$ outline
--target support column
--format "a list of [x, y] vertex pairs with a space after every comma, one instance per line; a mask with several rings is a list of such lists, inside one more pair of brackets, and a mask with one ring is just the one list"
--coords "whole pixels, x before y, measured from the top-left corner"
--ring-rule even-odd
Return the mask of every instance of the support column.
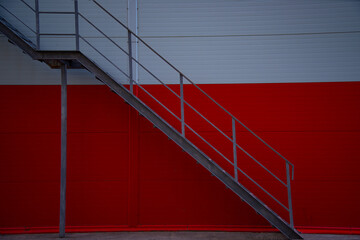
[[[129, 175], [128, 210], [128, 224], [130, 228], [134, 228], [138, 226], [139, 222], [139, 154], [139, 131], [140, 117], [137, 111], [129, 105]], [[138, 33], [138, 27], [137, 16], [138, 8], [138, 0], [128, 0], [128, 26], [131, 31], [136, 34]], [[131, 43], [131, 48], [130, 46], [132, 57], [138, 61], [138, 39], [132, 34]], [[132, 60], [132, 62], [128, 64], [133, 67], [129, 70], [134, 81], [138, 83], [138, 64]], [[138, 94], [138, 88], [135, 83], [133, 86], [133, 93], [136, 97]]]
[[65, 237], [65, 221], [66, 199], [66, 170], [67, 138], [67, 68], [65, 64], [62, 64], [61, 67], [61, 168], [60, 191], [60, 214], [59, 233], [59, 237], [61, 238]]

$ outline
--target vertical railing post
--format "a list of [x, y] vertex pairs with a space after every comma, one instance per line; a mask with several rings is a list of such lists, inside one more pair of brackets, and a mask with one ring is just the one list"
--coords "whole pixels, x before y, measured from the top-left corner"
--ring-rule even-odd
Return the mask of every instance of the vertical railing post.
[[294, 228], [293, 215], [292, 203], [291, 190], [291, 184], [290, 171], [290, 167], [288, 162], [286, 162], [286, 168], [287, 182], [288, 200], [288, 207], [289, 211], [290, 225], [293, 229]]
[[60, 171], [61, 176], [60, 181], [60, 216], [59, 231], [59, 235], [61, 238], [65, 237], [65, 220], [66, 198], [66, 176], [67, 154], [67, 68], [65, 64], [62, 64], [61, 67], [61, 167]]
[[78, 0], [74, 0], [74, 4], [75, 20], [75, 33], [76, 47], [76, 51], [79, 51], [79, 17], [78, 4]]
[[183, 83], [183, 76], [180, 72], [180, 93], [181, 109], [181, 132], [183, 137], [185, 137], [185, 128], [184, 111], [184, 100]]
[[40, 25], [39, 20], [40, 22], [39, 15], [39, 1], [37, 0], [35, 0], [35, 9], [36, 25], [36, 44], [37, 50], [40, 50]]
[[132, 34], [130, 30], [128, 30], [128, 47], [129, 63], [129, 74], [130, 92], [133, 93], [133, 67], [132, 50]]
[[233, 150], [234, 166], [234, 172], [235, 180], [238, 181], [238, 177], [237, 162], [237, 148], [236, 137], [236, 133], [235, 120], [232, 116], [232, 132], [233, 146]]

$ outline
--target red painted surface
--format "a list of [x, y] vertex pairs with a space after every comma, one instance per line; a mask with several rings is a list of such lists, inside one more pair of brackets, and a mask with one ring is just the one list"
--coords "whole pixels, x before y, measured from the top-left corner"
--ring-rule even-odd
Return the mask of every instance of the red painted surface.
[[[69, 231], [213, 230], [242, 231], [251, 230], [270, 231], [270, 225], [212, 176], [144, 118], [140, 116], [105, 86], [69, 86], [68, 134], [68, 164], [67, 225]], [[360, 152], [360, 82], [349, 83], [236, 84], [228, 85], [202, 85], [201, 87], [291, 161], [295, 164], [295, 179], [292, 184], [295, 225], [303, 232], [360, 233], [360, 184], [359, 166]], [[60, 86], [0, 86], [0, 231], [4, 233], [35, 232], [57, 232], [59, 214], [60, 138]], [[267, 150], [238, 124], [237, 138], [240, 145], [284, 180], [285, 167], [283, 161]], [[195, 106], [221, 129], [231, 136], [231, 120], [219, 109], [200, 95], [194, 87], [184, 86], [185, 98]], [[243, 154], [239, 152], [239, 166], [257, 181], [286, 204], [286, 192], [284, 188]], [[187, 107], [185, 111], [185, 117], [190, 126], [206, 137], [209, 142], [216, 144], [224, 155], [232, 160], [232, 145]], [[176, 98], [165, 93], [165, 89], [158, 86], [146, 86], [150, 92], [163, 100], [169, 108], [180, 114], [180, 105]], [[240, 174], [241, 182], [258, 195], [270, 206], [278, 210], [285, 219], [287, 213], [261, 192]], [[166, 113], [139, 90], [138, 96], [154, 108], [160, 110], [162, 116], [179, 129], [180, 125], [175, 118]], [[223, 161], [208, 148], [203, 150], [227, 170], [232, 171], [231, 165]], [[186, 128], [186, 135], [200, 146], [206, 146]], [[178, 92], [179, 86], [170, 86]]]

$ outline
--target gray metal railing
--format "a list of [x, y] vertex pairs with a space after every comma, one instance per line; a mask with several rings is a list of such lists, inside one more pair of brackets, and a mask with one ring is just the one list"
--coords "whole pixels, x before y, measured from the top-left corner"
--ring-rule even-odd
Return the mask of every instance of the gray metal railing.
[[[216, 152], [220, 156], [233, 166], [234, 174], [234, 181], [239, 182], [238, 172], [240, 172], [282, 207], [289, 212], [290, 226], [294, 228], [291, 191], [291, 181], [294, 177], [294, 165], [250, 129], [216, 101], [212, 98], [189, 78], [163, 57], [124, 24], [115, 17], [106, 9], [95, 0], [91, 0], [95, 5], [119, 24], [123, 29], [127, 31], [128, 50], [124, 49], [107, 35], [103, 31], [87, 18], [79, 12], [78, 0], [74, 0], [74, 11], [64, 12], [39, 11], [39, 1], [35, 0], [35, 9], [23, 0], [19, 0], [26, 6], [34, 12], [35, 16], [36, 30], [34, 30], [18, 17], [0, 3], [0, 7], [2, 8], [36, 35], [36, 46], [37, 50], [41, 50], [40, 45], [41, 44], [40, 37], [46, 35], [53, 35], [58, 36], [62, 35], [75, 37], [75, 49], [80, 52], [80, 39], [93, 49], [108, 62], [124, 75], [129, 80], [129, 90], [132, 94], [134, 84], [147, 94], [181, 123], [181, 130], [179, 133], [185, 138], [186, 128], [193, 133]], [[239, 124], [273, 152], [284, 160], [286, 168], [286, 182], [283, 181], [249, 153], [245, 149], [238, 145], [236, 137], [237, 131], [236, 124]], [[187, 101], [184, 96], [184, 80], [186, 80], [221, 109], [229, 116], [231, 123], [231, 127], [232, 137], [230, 137], [222, 131], [222, 130], [209, 120]], [[180, 95], [178, 94], [167, 85], [134, 57], [132, 51], [132, 39], [134, 38], [141, 42], [148, 49], [179, 74]], [[240, 150], [247, 156], [264, 169], [287, 189], [287, 206], [281, 202], [271, 194], [263, 187], [240, 168], [238, 166], [238, 150]], [[185, 115], [184, 106], [188, 106], [191, 109], [220, 133], [232, 144], [233, 158], [233, 162], [228, 158], [185, 122]], [[92, 44], [85, 37], [80, 35], [79, 30], [79, 18], [84, 20], [119, 49], [128, 56], [128, 67], [129, 75]], [[181, 109], [179, 117], [141, 85], [133, 79], [133, 63], [135, 63], [148, 73], [162, 85], [179, 99]], [[75, 18], [75, 33], [71, 34], [45, 33], [40, 33], [40, 14], [72, 14]]]

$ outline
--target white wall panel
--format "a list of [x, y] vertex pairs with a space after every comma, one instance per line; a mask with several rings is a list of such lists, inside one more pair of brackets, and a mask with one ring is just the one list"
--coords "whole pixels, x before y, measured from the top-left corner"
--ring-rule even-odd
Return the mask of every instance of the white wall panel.
[[[360, 81], [360, 33], [355, 34], [316, 35], [269, 37], [235, 37], [227, 38], [222, 37], [190, 38], [163, 38], [157, 39], [149, 38], [145, 40], [194, 81], [198, 83], [231, 83], [246, 82], [250, 83], [273, 82], [313, 82], [356, 81]], [[140, 60], [162, 80], [168, 83], [178, 83], [179, 79], [173, 70], [164, 64], [153, 54], [140, 45]], [[156, 84], [155, 79], [140, 70], [140, 82]]]
[[170, 1], [166, 0], [139, 0], [139, 25], [142, 36], [192, 36], [223, 35], [254, 34], [281, 34], [296, 33], [317, 32], [360, 31], [360, 1], [338, 0], [331, 1], [325, 0], [308, 0], [298, 1], [276, 0], [271, 1], [263, 0], [176, 0]]
[[[280, 1], [196, 0], [139, 0], [138, 11], [139, 35], [156, 50], [197, 83], [234, 83], [351, 81], [360, 81], [360, 68], [360, 2], [347, 0]], [[79, 0], [79, 11], [127, 52], [127, 31], [123, 28], [89, 0]], [[128, 61], [127, 56], [80, 16], [80, 35], [105, 55], [128, 75]], [[139, 44], [139, 60], [162, 80], [168, 83], [178, 83], [179, 75], [141, 44]], [[40, 32], [45, 33], [74, 33], [74, 15], [60, 15], [53, 16], [42, 15], [40, 19]], [[80, 40], [80, 49], [91, 59], [119, 81], [126, 83], [126, 76], [117, 69], [83, 40]], [[75, 50], [75, 40], [74, 36], [41, 36], [41, 48], [45, 50]], [[12, 1], [0, 0], [0, 2], [35, 30], [35, 15], [23, 4], [17, 0]], [[101, 4], [117, 18], [127, 25], [127, 0], [98, 0]], [[73, 11], [74, 0], [40, 0], [40, 11]], [[13, 17], [0, 8], [0, 14], [7, 19], [33, 41], [35, 41], [34, 34]], [[139, 81], [143, 83], [156, 83], [155, 79], [139, 67]], [[26, 0], [33, 8], [35, 1]], [[38, 79], [34, 83], [39, 84]]]
[[[360, 1], [281, 1], [187, 0], [183, 1], [177, 0], [170, 1], [162, 0], [139, 0], [139, 34], [156, 50], [197, 83], [234, 83], [289, 82], [356, 81], [360, 80], [360, 7]], [[159, 64], [155, 56], [140, 46], [139, 53], [140, 61], [159, 76], [164, 81], [170, 83], [178, 83], [177, 77], [166, 67]], [[140, 70], [140, 83], [155, 83], [154, 79]]]

